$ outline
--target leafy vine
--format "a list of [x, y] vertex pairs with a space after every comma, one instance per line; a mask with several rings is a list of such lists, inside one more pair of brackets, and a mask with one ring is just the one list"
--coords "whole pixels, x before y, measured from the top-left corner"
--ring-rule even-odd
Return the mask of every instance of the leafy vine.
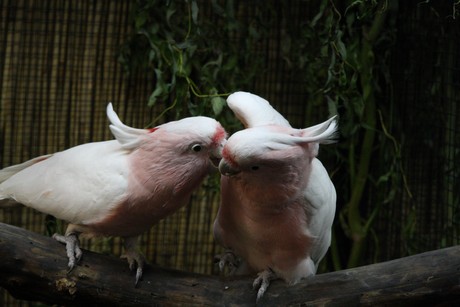
[[[161, 115], [153, 120], [152, 125], [169, 112], [175, 112], [174, 118], [193, 115], [207, 115], [215, 117], [230, 127], [240, 125], [231, 117], [222, 112], [226, 95], [236, 90], [246, 88], [261, 69], [264, 58], [254, 54], [251, 49], [265, 35], [263, 24], [254, 22], [254, 18], [246, 21], [242, 18], [237, 18], [237, 2], [227, 1], [223, 4], [218, 1], [211, 1], [211, 6], [201, 5], [195, 0], [174, 1], [154, 0], [137, 0], [132, 15], [134, 30], [121, 49], [120, 60], [129, 73], [139, 69], [144, 70], [154, 75], [153, 89], [148, 102], [149, 106], [163, 104]], [[255, 11], [256, 16], [261, 12]]]

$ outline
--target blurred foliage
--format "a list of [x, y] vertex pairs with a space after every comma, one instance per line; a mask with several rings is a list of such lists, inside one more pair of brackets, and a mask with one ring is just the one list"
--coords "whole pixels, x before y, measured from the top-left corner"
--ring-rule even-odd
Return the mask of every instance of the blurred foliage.
[[164, 111], [151, 123], [153, 124], [166, 114], [171, 119], [188, 116], [205, 115], [214, 117], [229, 127], [241, 127], [231, 114], [222, 111], [225, 104], [225, 97], [234, 91], [247, 87], [252, 81], [256, 74], [262, 72], [264, 59], [250, 51], [266, 34], [266, 28], [263, 23], [262, 11], [256, 10], [252, 19], [237, 18], [235, 8], [237, 4], [233, 1], [210, 1], [206, 7], [207, 12], [202, 13], [196, 0], [175, 1], [163, 0], [137, 0], [131, 17], [135, 28], [133, 33], [122, 47], [119, 58], [128, 72], [143, 70], [155, 75], [154, 86], [148, 102], [149, 106], [154, 106], [159, 103], [165, 103]]
[[[327, 100], [329, 112], [340, 114], [340, 130], [342, 139], [334, 150], [338, 166], [333, 174], [338, 196], [338, 212], [331, 251], [332, 268], [337, 270], [346, 267], [352, 267], [371, 261], [363, 259], [365, 244], [374, 244], [378, 247], [378, 237], [372, 227], [381, 207], [390, 202], [400, 193], [406, 193], [411, 197], [402, 166], [400, 141], [393, 135], [393, 131], [399, 129], [396, 125], [398, 116], [394, 109], [394, 102], [391, 96], [391, 82], [388, 64], [391, 48], [395, 40], [395, 19], [398, 2], [393, 0], [371, 1], [321, 0], [317, 14], [302, 29], [302, 42], [298, 49], [297, 66], [305, 71], [305, 77], [313, 106]], [[411, 230], [410, 224], [413, 219], [408, 219], [406, 230]], [[375, 253], [371, 258], [378, 258]], [[377, 248], [373, 252], [379, 253]]]

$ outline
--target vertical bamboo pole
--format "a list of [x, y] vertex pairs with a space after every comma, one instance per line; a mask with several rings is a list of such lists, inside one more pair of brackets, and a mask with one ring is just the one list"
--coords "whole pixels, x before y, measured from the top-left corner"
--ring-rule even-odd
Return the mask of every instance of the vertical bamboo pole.
[[[356, 175], [352, 184], [352, 191], [351, 198], [347, 205], [348, 212], [347, 217], [350, 228], [352, 241], [352, 245], [347, 267], [356, 267], [359, 263], [363, 252], [364, 242], [370, 224], [363, 221], [360, 210], [360, 206], [365, 186], [368, 179], [370, 162], [372, 157], [372, 152], [374, 143], [377, 118], [375, 95], [375, 91], [373, 77], [374, 55], [373, 50], [374, 44], [383, 27], [386, 19], [387, 11], [385, 10], [380, 13], [377, 13], [371, 27], [368, 32], [363, 29], [363, 36], [361, 40], [361, 49], [359, 55], [359, 63], [361, 64], [358, 68], [363, 93], [364, 109], [362, 121], [362, 125], [366, 128], [359, 154], [359, 158], [356, 165], [357, 169]], [[354, 157], [349, 158], [354, 159]]]

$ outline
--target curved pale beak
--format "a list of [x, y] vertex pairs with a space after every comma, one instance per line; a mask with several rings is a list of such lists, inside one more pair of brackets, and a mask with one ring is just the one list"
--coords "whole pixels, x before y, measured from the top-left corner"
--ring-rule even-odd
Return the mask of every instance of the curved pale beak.
[[222, 154], [223, 148], [226, 142], [226, 139], [224, 139], [215, 147], [217, 148], [212, 149], [210, 153], [209, 159], [214, 167], [217, 169], [222, 158]]
[[217, 168], [218, 168], [219, 164], [221, 160], [221, 157], [213, 155], [212, 154], [209, 158], [209, 159], [214, 167]]
[[229, 177], [237, 175], [241, 171], [237, 168], [232, 166], [224, 159], [222, 159], [219, 164], [219, 170], [222, 175], [229, 176]]

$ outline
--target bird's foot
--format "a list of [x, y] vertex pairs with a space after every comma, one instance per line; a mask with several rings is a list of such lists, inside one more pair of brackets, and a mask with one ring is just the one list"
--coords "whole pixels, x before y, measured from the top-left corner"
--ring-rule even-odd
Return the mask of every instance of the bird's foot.
[[80, 260], [82, 255], [82, 251], [79, 246], [79, 242], [78, 235], [74, 233], [71, 233], [67, 235], [62, 235], [55, 233], [52, 237], [56, 240], [61, 243], [66, 244], [66, 253], [69, 260], [68, 265], [68, 269], [69, 267], [68, 273], [72, 271], [75, 266], [79, 261]]
[[216, 255], [215, 258], [215, 262], [218, 263], [219, 268], [220, 272], [224, 271], [225, 267], [228, 267], [229, 271], [229, 275], [233, 275], [236, 271], [239, 265], [239, 260], [237, 256], [230, 250], [226, 250], [222, 255]]
[[130, 270], [133, 271], [136, 269], [135, 285], [136, 287], [138, 283], [142, 276], [145, 262], [145, 258], [143, 254], [141, 252], [134, 250], [126, 250], [126, 252], [122, 255], [121, 256], [122, 259], [127, 259], [129, 266]]
[[276, 278], [276, 274], [270, 269], [267, 269], [263, 271], [259, 273], [258, 272], [258, 277], [254, 280], [253, 285], [253, 289], [255, 289], [259, 288], [256, 301], [257, 302], [262, 298], [267, 289], [270, 284], [270, 281]]

